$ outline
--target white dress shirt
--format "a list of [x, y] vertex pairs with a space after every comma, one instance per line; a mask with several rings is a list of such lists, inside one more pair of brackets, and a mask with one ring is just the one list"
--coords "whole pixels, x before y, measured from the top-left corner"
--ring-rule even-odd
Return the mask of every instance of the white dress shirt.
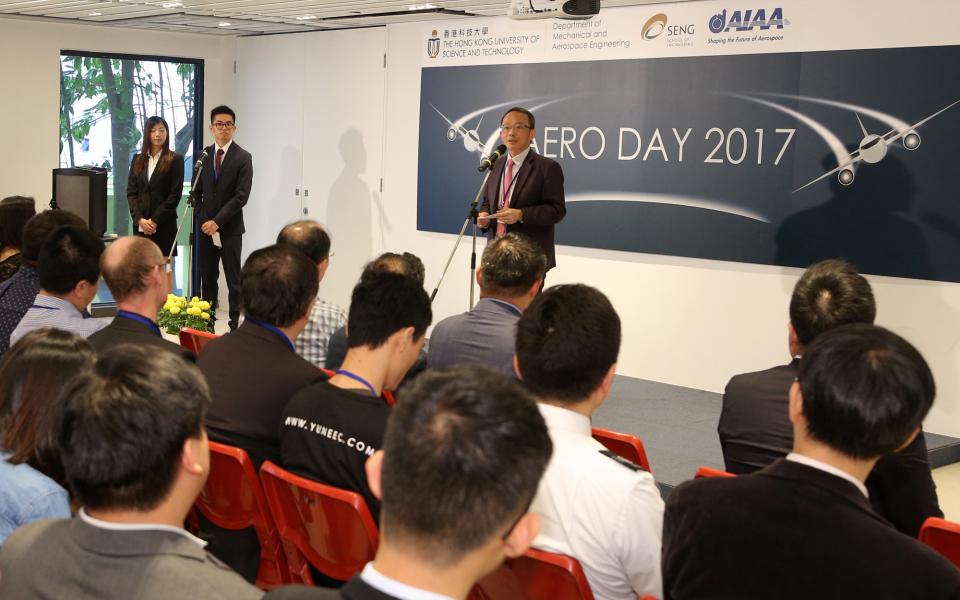
[[148, 155], [148, 180], [152, 178], [152, 176], [161, 156], [162, 152], [158, 152], [156, 155]]
[[372, 587], [386, 594], [402, 600], [454, 600], [453, 598], [432, 592], [413, 587], [390, 578], [382, 574], [375, 569], [372, 562], [366, 564], [361, 574], [361, 578]]
[[102, 529], [116, 531], [165, 531], [175, 533], [183, 536], [200, 546], [202, 548], [206, 548], [207, 542], [199, 538], [182, 528], [163, 524], [153, 523], [123, 523], [109, 522], [94, 518], [87, 513], [83, 507], [78, 512], [80, 519], [92, 526]]
[[537, 548], [574, 557], [580, 561], [596, 600], [633, 600], [646, 594], [662, 597], [660, 561], [664, 503], [652, 476], [646, 471], [632, 469], [601, 453], [606, 448], [592, 437], [590, 419], [576, 412], [541, 403], [539, 409], [546, 422], [555, 449], [532, 506], [532, 511], [541, 517], [541, 530], [533, 544]]
[[828, 473], [846, 480], [853, 484], [865, 497], [869, 498], [869, 493], [864, 483], [860, 481], [848, 473], [838, 468], [818, 460], [791, 451], [786, 457], [786, 460], [802, 464]]

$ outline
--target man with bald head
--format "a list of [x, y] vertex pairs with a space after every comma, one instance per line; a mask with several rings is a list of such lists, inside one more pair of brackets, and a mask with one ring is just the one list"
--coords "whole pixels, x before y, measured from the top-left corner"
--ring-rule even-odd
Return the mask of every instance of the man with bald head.
[[105, 328], [87, 338], [99, 354], [116, 345], [127, 343], [161, 348], [193, 360], [193, 354], [180, 346], [163, 338], [156, 318], [169, 293], [169, 286], [165, 271], [167, 261], [157, 245], [147, 238], [130, 236], [121, 238], [111, 244], [101, 256], [100, 265], [102, 275], [117, 303], [118, 311], [115, 319]]

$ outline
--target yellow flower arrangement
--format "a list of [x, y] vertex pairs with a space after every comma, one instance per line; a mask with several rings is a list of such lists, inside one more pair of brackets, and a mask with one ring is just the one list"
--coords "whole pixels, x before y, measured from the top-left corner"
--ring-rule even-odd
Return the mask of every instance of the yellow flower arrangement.
[[181, 328], [187, 327], [208, 332], [213, 332], [213, 325], [209, 311], [211, 303], [196, 296], [189, 299], [169, 293], [157, 319], [159, 326], [169, 334], [178, 334]]

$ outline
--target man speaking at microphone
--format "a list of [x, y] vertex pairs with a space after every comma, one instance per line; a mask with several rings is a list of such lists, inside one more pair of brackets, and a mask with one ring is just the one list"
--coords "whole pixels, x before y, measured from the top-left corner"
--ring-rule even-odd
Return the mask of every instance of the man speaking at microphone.
[[546, 254], [548, 270], [556, 265], [554, 242], [554, 225], [562, 220], [566, 213], [563, 184], [564, 176], [559, 164], [532, 151], [530, 147], [536, 135], [534, 115], [525, 108], [513, 107], [502, 116], [500, 129], [502, 140], [507, 148], [507, 155], [496, 161], [487, 182], [478, 217], [478, 224], [487, 231], [488, 238], [492, 240], [511, 232], [525, 234], [537, 242]]

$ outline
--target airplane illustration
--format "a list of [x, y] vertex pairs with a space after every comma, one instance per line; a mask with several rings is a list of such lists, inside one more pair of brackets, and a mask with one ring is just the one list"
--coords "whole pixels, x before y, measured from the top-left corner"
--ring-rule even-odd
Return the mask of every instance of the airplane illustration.
[[482, 159], [484, 156], [484, 146], [481, 142], [478, 132], [484, 116], [482, 113], [475, 128], [469, 130], [461, 124], [454, 123], [432, 104], [430, 105], [446, 122], [449, 126], [446, 133], [447, 140], [451, 142], [455, 141], [458, 137], [462, 137], [464, 148], [471, 153], [476, 152]]
[[916, 129], [947, 110], [960, 103], [960, 99], [945, 107], [914, 124], [905, 128], [894, 129], [882, 135], [868, 133], [858, 113], [854, 112], [864, 136], [860, 142], [858, 149], [849, 154], [846, 159], [836, 167], [804, 185], [796, 189], [793, 193], [798, 192], [826, 178], [836, 174], [839, 182], [845, 186], [851, 185], [855, 178], [855, 166], [862, 161], [869, 164], [879, 163], [885, 156], [890, 145], [900, 140], [903, 147], [910, 151], [916, 150], [921, 145], [921, 138]]

